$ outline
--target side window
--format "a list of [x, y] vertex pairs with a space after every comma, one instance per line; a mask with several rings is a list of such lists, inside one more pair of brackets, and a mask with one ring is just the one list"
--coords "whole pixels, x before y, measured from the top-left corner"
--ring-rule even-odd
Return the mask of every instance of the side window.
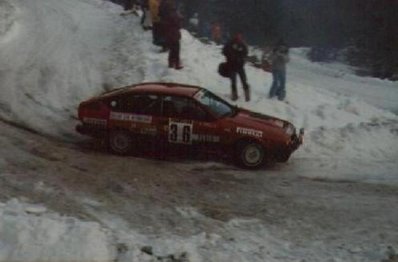
[[136, 105], [132, 111], [132, 113], [160, 116], [161, 114], [161, 102], [160, 98], [156, 95], [141, 95], [137, 96], [134, 96], [133, 101], [134, 104]]
[[110, 100], [110, 106], [113, 111], [128, 113], [142, 114], [149, 115], [160, 115], [161, 111], [161, 106], [159, 97], [155, 95], [141, 94], [143, 95], [131, 95], [114, 98]]
[[201, 109], [194, 100], [186, 97], [170, 96], [165, 96], [163, 99], [163, 116], [168, 117], [186, 119], [201, 121], [205, 121], [208, 120], [208, 116], [206, 112]]

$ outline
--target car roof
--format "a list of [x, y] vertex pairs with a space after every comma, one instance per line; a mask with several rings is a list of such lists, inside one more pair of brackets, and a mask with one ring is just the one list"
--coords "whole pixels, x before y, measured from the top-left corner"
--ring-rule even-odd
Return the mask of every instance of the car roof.
[[152, 93], [168, 95], [178, 95], [191, 97], [203, 88], [186, 84], [174, 83], [168, 83], [152, 82], [150, 83], [142, 83], [124, 87], [112, 90], [102, 94], [101, 97], [118, 95], [127, 94]]

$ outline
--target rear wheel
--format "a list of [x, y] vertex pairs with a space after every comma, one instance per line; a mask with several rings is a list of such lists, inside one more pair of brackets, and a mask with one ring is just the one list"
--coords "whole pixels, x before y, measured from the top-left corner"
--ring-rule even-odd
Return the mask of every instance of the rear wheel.
[[110, 132], [109, 139], [109, 147], [112, 152], [117, 154], [124, 155], [128, 154], [131, 151], [132, 147], [132, 139], [128, 132], [123, 130], [114, 130]]
[[254, 169], [259, 168], [264, 164], [265, 156], [265, 151], [263, 146], [255, 142], [243, 142], [238, 145], [237, 150], [237, 160], [240, 165], [245, 168]]

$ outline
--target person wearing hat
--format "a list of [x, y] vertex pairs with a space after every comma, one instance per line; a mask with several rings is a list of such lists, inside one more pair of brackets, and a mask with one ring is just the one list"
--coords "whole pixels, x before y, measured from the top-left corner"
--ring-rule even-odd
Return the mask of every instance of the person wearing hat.
[[250, 101], [250, 90], [248, 85], [245, 71], [244, 66], [246, 59], [248, 55], [248, 49], [246, 44], [243, 40], [242, 33], [235, 33], [232, 39], [227, 42], [224, 46], [222, 52], [226, 59], [227, 65], [229, 69], [229, 77], [231, 81], [231, 98], [234, 102], [238, 99], [237, 84], [237, 75], [239, 75], [243, 88], [246, 101]]

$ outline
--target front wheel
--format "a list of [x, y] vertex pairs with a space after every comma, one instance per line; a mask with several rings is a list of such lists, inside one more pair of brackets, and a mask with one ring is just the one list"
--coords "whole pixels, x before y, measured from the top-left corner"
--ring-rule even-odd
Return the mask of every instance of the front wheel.
[[132, 147], [132, 141], [131, 137], [128, 133], [128, 132], [121, 130], [114, 130], [110, 132], [110, 133], [108, 141], [109, 143], [109, 147], [112, 152], [121, 155], [125, 155], [129, 153], [131, 151]]
[[264, 163], [265, 158], [265, 154], [264, 147], [261, 145], [255, 142], [246, 142], [238, 145], [237, 150], [237, 160], [239, 164], [240, 165], [245, 168], [252, 169], [260, 168]]

